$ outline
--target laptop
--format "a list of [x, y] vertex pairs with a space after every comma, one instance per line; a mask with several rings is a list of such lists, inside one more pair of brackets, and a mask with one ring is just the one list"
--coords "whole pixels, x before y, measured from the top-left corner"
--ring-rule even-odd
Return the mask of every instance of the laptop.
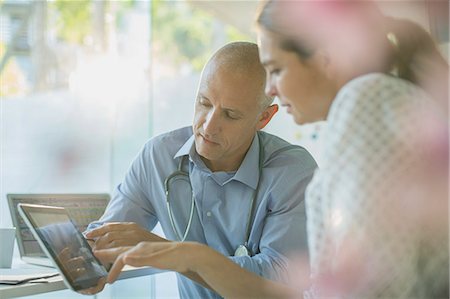
[[53, 264], [42, 250], [28, 227], [19, 214], [17, 205], [20, 203], [62, 207], [66, 209], [70, 217], [79, 231], [83, 232], [91, 222], [97, 220], [103, 215], [110, 198], [109, 194], [7, 194], [7, 198], [13, 224], [16, 228], [16, 238], [21, 259], [27, 263], [45, 266], [53, 267]]

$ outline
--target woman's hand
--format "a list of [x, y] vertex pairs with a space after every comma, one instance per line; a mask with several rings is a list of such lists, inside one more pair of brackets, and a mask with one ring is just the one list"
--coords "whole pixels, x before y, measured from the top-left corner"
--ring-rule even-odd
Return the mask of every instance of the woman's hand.
[[124, 266], [127, 265], [138, 267], [143, 266], [151, 266], [156, 268], [178, 272], [225, 297], [242, 298], [270, 298], [274, 297], [283, 298], [292, 298], [297, 293], [285, 285], [268, 280], [254, 274], [242, 268], [227, 257], [212, 249], [203, 244], [192, 242], [142, 242], [133, 247], [123, 247], [99, 250], [95, 250], [94, 253], [102, 262], [114, 262], [107, 278], [107, 283], [113, 283], [118, 277]]
[[145, 266], [151, 266], [160, 269], [175, 271], [181, 273], [192, 272], [194, 267], [199, 258], [201, 249], [206, 246], [200, 244], [188, 242], [142, 242], [133, 247], [122, 247], [100, 250], [95, 250], [94, 253], [103, 263], [114, 262], [109, 272], [107, 279], [108, 284], [114, 282], [118, 277], [124, 266], [128, 265], [136, 267]]

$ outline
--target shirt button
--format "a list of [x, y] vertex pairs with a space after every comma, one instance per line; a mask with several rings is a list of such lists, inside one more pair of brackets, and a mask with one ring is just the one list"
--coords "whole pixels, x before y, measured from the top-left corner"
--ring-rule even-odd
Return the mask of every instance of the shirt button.
[[209, 211], [205, 214], [209, 217], [211, 217], [212, 213]]

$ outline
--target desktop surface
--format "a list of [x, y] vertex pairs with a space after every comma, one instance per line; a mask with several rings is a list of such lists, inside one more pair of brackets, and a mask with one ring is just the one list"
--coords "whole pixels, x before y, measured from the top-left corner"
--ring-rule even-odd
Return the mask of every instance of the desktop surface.
[[[0, 285], [0, 299], [6, 299], [39, 294], [68, 289], [67, 288], [59, 274], [58, 276], [48, 279], [48, 283], [26, 283], [18, 285]], [[56, 269], [52, 268], [28, 264], [18, 259], [14, 259], [12, 269], [0, 268], [0, 276], [3, 277], [9, 275], [28, 275], [33, 278], [37, 274], [46, 274], [57, 273]], [[125, 279], [155, 274], [165, 272], [157, 269], [148, 267], [136, 268], [127, 266], [121, 274], [119, 279]]]

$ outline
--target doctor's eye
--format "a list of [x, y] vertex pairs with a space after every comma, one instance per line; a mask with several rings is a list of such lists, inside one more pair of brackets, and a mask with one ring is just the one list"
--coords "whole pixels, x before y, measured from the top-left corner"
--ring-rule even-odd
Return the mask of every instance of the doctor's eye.
[[197, 101], [199, 105], [206, 107], [210, 107], [212, 106], [210, 102], [206, 99], [203, 97], [199, 97]]
[[225, 115], [228, 119], [232, 120], [236, 120], [240, 119], [238, 116], [232, 113], [228, 112], [226, 112]]

